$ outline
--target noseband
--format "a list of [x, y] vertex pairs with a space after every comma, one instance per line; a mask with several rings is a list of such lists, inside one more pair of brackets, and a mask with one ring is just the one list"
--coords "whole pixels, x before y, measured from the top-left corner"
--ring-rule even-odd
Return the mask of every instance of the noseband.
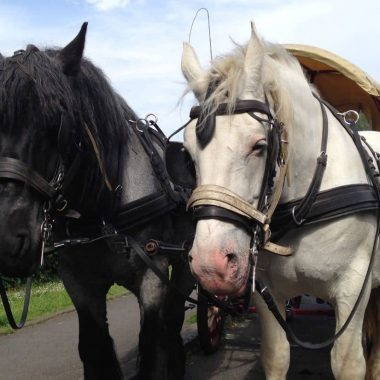
[[57, 199], [59, 198], [59, 192], [63, 178], [64, 171], [63, 166], [59, 164], [53, 179], [49, 181], [44, 178], [37, 172], [31, 168], [21, 160], [9, 157], [0, 157], [0, 179], [6, 179], [21, 182], [29, 186], [38, 192], [40, 195], [56, 204], [58, 208], [63, 207]]

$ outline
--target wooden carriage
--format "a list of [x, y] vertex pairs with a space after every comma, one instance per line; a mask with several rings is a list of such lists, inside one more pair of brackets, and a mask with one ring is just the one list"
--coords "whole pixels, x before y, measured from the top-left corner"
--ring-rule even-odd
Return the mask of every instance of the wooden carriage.
[[356, 110], [360, 115], [364, 115], [369, 128], [380, 131], [380, 85], [371, 78], [362, 70], [353, 64], [331, 52], [313, 46], [293, 44], [285, 44], [284, 47], [297, 58], [308, 75], [310, 80], [318, 89], [322, 97], [340, 111]]

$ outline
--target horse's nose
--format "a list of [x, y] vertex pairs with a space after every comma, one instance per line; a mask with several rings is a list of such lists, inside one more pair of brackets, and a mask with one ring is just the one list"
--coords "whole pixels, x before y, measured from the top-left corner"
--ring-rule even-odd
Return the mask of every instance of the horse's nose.
[[189, 254], [189, 260], [192, 272], [196, 278], [201, 284], [203, 288], [214, 294], [235, 294], [241, 290], [243, 278], [240, 278], [238, 259], [238, 254], [231, 252], [226, 254], [219, 251], [209, 255], [202, 256], [198, 251], [194, 249]]

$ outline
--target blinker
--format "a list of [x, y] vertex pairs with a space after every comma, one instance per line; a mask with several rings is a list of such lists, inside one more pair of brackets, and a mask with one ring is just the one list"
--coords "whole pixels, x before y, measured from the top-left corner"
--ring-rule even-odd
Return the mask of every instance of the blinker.
[[[197, 121], [196, 128], [196, 134], [198, 141], [203, 148], [209, 143], [214, 133], [216, 121], [215, 113], [208, 114], [202, 108]], [[217, 86], [217, 82], [210, 82], [206, 93], [205, 100], [208, 100]]]
[[194, 164], [190, 155], [185, 149], [182, 143], [178, 142], [169, 142], [166, 147], [164, 156], [165, 162], [166, 167], [169, 178], [174, 184], [185, 188], [192, 189], [196, 188], [196, 174]]

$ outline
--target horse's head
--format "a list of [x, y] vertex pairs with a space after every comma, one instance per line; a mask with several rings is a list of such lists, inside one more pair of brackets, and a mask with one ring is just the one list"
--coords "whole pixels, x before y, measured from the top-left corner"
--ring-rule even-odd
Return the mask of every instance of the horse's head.
[[84, 24], [78, 36], [62, 50], [51, 50], [41, 51], [33, 45], [28, 45], [26, 49], [15, 52], [12, 57], [0, 57], [0, 210], [0, 273], [9, 276], [28, 276], [38, 267], [41, 253], [41, 226], [44, 219], [44, 208], [50, 207], [56, 200], [55, 187], [59, 185], [59, 174], [64, 163], [60, 153], [61, 145], [66, 143], [65, 138], [69, 133], [68, 128], [75, 123], [74, 100], [71, 87], [72, 78], [78, 71], [83, 51], [87, 24]]
[[[182, 60], [182, 71], [201, 106], [192, 109], [193, 117], [197, 119], [186, 128], [184, 145], [190, 154], [195, 164], [198, 187], [193, 194], [192, 206], [197, 223], [195, 240], [190, 253], [190, 261], [193, 272], [204, 288], [213, 293], [226, 294], [234, 294], [243, 291], [248, 276], [251, 262], [250, 245], [255, 222], [250, 221], [246, 222], [244, 207], [260, 208], [265, 201], [264, 180], [271, 168], [267, 165], [267, 157], [272, 153], [267, 149], [271, 144], [272, 112], [276, 112], [274, 98], [274, 83], [266, 79], [269, 75], [266, 61], [272, 59], [265, 50], [266, 46], [252, 27], [252, 35], [247, 47], [240, 47], [231, 55], [216, 59], [207, 73], [202, 69], [193, 49], [189, 44], [185, 44]], [[242, 200], [246, 205], [236, 204], [236, 198]]]

